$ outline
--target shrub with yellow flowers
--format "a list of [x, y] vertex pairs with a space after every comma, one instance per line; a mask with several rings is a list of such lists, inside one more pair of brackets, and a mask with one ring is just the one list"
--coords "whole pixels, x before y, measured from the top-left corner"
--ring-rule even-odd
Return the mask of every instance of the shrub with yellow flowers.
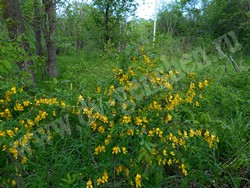
[[[109, 87], [99, 86], [94, 97], [79, 95], [77, 104], [71, 105], [64, 101], [54, 98], [30, 96], [23, 88], [15, 86], [0, 88], [0, 137], [1, 159], [6, 159], [0, 161], [1, 165], [0, 170], [12, 163], [11, 170], [7, 171], [0, 179], [0, 184], [6, 187], [19, 185], [26, 164], [39, 152], [39, 147], [44, 147], [44, 142], [48, 143], [56, 137], [64, 138], [62, 132], [68, 130], [73, 138], [78, 132], [86, 129], [92, 140], [89, 147], [84, 151], [82, 163], [86, 160], [85, 169], [76, 175], [67, 175], [61, 185], [71, 185], [76, 181], [80, 181], [79, 187], [83, 184], [89, 188], [100, 186], [113, 187], [127, 186], [140, 187], [160, 187], [162, 177], [167, 176], [173, 172], [182, 177], [188, 176], [190, 166], [185, 154], [195, 140], [206, 144], [206, 151], [215, 147], [218, 139], [213, 133], [204, 128], [185, 124], [185, 110], [191, 108], [202, 108], [202, 95], [209, 83], [207, 79], [199, 80], [190, 74], [184, 83], [182, 81], [183, 75], [176, 70], [162, 68], [157, 59], [152, 59], [142, 51], [140, 56], [132, 59], [124, 69], [114, 69], [115, 79]], [[52, 122], [66, 115], [69, 115], [70, 127], [58, 127]], [[43, 146], [39, 141], [38, 137], [42, 138]]]
[[9, 86], [5, 86], [0, 88], [0, 94], [1, 92], [0, 101], [0, 146], [1, 166], [0, 170], [2, 171], [8, 166], [9, 170], [4, 172], [0, 178], [0, 185], [7, 187], [10, 185], [15, 186], [21, 177], [23, 167], [32, 155], [32, 152], [35, 152], [33, 147], [39, 139], [37, 139], [36, 134], [37, 134], [44, 139], [49, 142], [52, 137], [51, 132], [45, 130], [44, 126], [55, 119], [57, 115], [57, 111], [61, 112], [66, 105], [64, 101], [60, 101], [56, 98], [46, 98], [44, 97], [38, 98], [30, 96], [28, 94], [24, 89], [24, 87]]
[[[74, 110], [75, 114], [82, 117], [87, 125], [91, 128], [95, 141], [92, 153], [94, 156], [94, 162], [90, 165], [95, 167], [94, 173], [86, 179], [86, 186], [91, 187], [94, 185], [108, 184], [105, 186], [114, 185], [131, 185], [135, 187], [144, 187], [150, 182], [152, 183], [153, 174], [157, 172], [168, 175], [167, 169], [179, 169], [179, 175], [188, 176], [189, 164], [186, 160], [183, 154], [189, 146], [191, 140], [200, 140], [208, 145], [207, 150], [214, 148], [218, 139], [214, 134], [199, 127], [192, 127], [184, 126], [184, 120], [181, 116], [182, 109], [187, 107], [200, 108], [202, 95], [208, 85], [208, 80], [197, 81], [196, 79], [188, 79], [189, 83], [181, 86], [178, 71], [161, 69], [157, 72], [158, 60], [151, 60], [144, 52], [138, 59], [132, 58], [130, 65], [124, 69], [113, 69], [117, 81], [106, 89], [98, 86], [96, 98], [89, 99], [79, 96], [79, 101], [78, 105]], [[157, 188], [160, 184], [154, 184]]]

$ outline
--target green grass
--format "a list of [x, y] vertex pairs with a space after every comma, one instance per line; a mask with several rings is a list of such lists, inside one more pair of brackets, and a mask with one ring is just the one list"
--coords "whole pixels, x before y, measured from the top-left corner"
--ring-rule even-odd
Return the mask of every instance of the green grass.
[[[208, 78], [209, 82], [209, 86], [202, 100], [200, 109], [191, 106], [187, 107], [183, 107], [180, 111], [174, 112], [180, 116], [178, 122], [187, 127], [207, 129], [218, 136], [220, 141], [214, 150], [209, 150], [208, 145], [203, 143], [201, 139], [196, 139], [192, 140], [184, 151], [185, 155], [185, 161], [189, 169], [187, 178], [178, 172], [178, 168], [171, 168], [167, 166], [163, 171], [158, 171], [160, 168], [151, 169], [149, 179], [143, 179], [143, 187], [244, 187], [250, 187], [250, 119], [250, 57], [246, 57], [240, 64], [241, 72], [236, 73], [231, 64], [227, 64], [227, 72], [223, 70], [224, 66], [225, 60], [214, 64], [205, 70], [202, 70], [196, 74], [198, 80]], [[72, 130], [72, 135], [66, 135], [63, 140], [59, 135], [53, 137], [53, 145], [46, 145], [44, 150], [38, 146], [23, 170], [23, 177], [21, 179], [25, 187], [84, 187], [89, 177], [89, 174], [94, 174], [96, 170], [104, 167], [106, 165], [98, 161], [93, 153], [95, 146], [93, 145], [97, 135], [91, 131], [90, 127], [81, 125], [81, 128], [77, 119], [70, 119]], [[112, 68], [121, 66], [118, 61], [104, 55], [87, 56], [86, 54], [77, 53], [69, 55], [61, 55], [57, 57], [60, 78], [44, 82], [33, 92], [38, 91], [49, 96], [56, 96], [64, 99], [69, 102], [74, 100], [80, 94], [91, 96], [95, 95], [97, 87], [112, 82], [114, 76], [112, 72]], [[124, 179], [117, 179], [116, 184], [119, 187], [128, 187], [127, 183], [124, 186]], [[101, 187], [112, 187], [111, 181]], [[183, 80], [180, 84], [188, 82]], [[5, 163], [3, 159], [0, 163]]]
[[100, 85], [106, 84], [111, 81], [114, 76], [111, 69], [119, 66], [118, 62], [114, 61], [110, 61], [106, 58], [96, 54], [96, 56], [89, 56], [79, 53], [78, 54], [74, 54], [63, 56], [58, 56], [57, 60], [58, 62], [58, 67], [60, 75], [59, 79], [63, 81], [67, 80], [68, 82], [73, 84], [73, 87], [76, 87], [81, 93], [88, 94], [92, 94], [96, 92], [96, 88]]

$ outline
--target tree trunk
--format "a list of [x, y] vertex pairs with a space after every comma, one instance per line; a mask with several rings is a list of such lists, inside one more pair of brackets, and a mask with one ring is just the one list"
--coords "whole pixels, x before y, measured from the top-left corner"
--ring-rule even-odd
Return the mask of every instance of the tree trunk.
[[36, 54], [41, 57], [42, 56], [44, 55], [43, 51], [42, 42], [42, 22], [43, 24], [42, 20], [41, 5], [39, 0], [35, 0], [33, 1], [34, 13], [34, 21], [33, 19], [34, 29], [35, 37], [36, 43], [35, 41], [36, 49]]
[[109, 33], [109, 16], [110, 2], [108, 1], [105, 11], [105, 44], [107, 44], [110, 38]]
[[[10, 38], [14, 41], [18, 39], [17, 38], [24, 34], [25, 34], [25, 28], [21, 12], [20, 5], [18, 0], [2, 0], [3, 8], [3, 16], [6, 22], [7, 27]], [[25, 62], [23, 61], [17, 62], [19, 69], [20, 70], [24, 70], [29, 72], [32, 76], [32, 80], [35, 84], [35, 77], [34, 73], [31, 68], [31, 67], [33, 64], [32, 60], [29, 60]], [[29, 54], [29, 45], [26, 39], [23, 39], [21, 43], [21, 47], [25, 50], [26, 53]]]
[[45, 38], [47, 50], [47, 62], [48, 76], [51, 77], [57, 77], [58, 75], [57, 65], [56, 58], [56, 46], [54, 38], [55, 37], [56, 23], [56, 1], [54, 0], [43, 0], [43, 2], [45, 10], [45, 17], [44, 21], [45, 25]]

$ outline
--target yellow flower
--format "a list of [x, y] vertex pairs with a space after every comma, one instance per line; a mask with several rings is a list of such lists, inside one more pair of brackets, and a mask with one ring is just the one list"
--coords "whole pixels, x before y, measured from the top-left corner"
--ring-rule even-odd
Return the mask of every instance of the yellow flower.
[[148, 134], [148, 136], [154, 136], [154, 131], [150, 130]]
[[97, 87], [97, 92], [100, 93], [101, 91], [101, 87]]
[[9, 137], [10, 135], [11, 139], [14, 135], [14, 132], [11, 130], [7, 130], [6, 132]]
[[194, 130], [192, 129], [190, 129], [189, 132], [189, 137], [193, 137], [195, 134]]
[[86, 188], [93, 188], [92, 182], [91, 179], [89, 179], [86, 185]]
[[163, 152], [163, 156], [167, 156], [167, 152], [164, 148]]
[[137, 174], [135, 178], [135, 180], [136, 188], [141, 187], [141, 175], [139, 174]]
[[67, 104], [63, 101], [61, 101], [61, 106], [65, 107], [66, 105]]
[[197, 130], [195, 131], [198, 136], [202, 136], [202, 134], [201, 130]]
[[102, 120], [104, 123], [108, 123], [108, 118], [106, 116], [102, 116]]
[[127, 135], [131, 136], [130, 135], [134, 136], [132, 135], [134, 135], [134, 130], [133, 129], [129, 129], [126, 131]]
[[113, 147], [112, 151], [113, 149], [112, 154], [117, 154], [122, 151], [120, 149], [118, 146], [117, 146]]
[[122, 171], [123, 167], [122, 165], [115, 168], [115, 169], [118, 175], [121, 171]]
[[188, 138], [188, 136], [187, 131], [184, 131], [183, 134], [183, 138]]
[[125, 116], [127, 115], [123, 116], [123, 120], [122, 123], [127, 123], [131, 122], [131, 117], [129, 116]]
[[32, 127], [35, 123], [35, 122], [29, 119], [28, 118], [27, 123]]
[[41, 120], [44, 119], [46, 119], [46, 115], [47, 117], [48, 113], [44, 111], [39, 111], [40, 117], [41, 115]]
[[2, 151], [5, 151], [7, 147], [6, 143], [5, 145], [3, 145]]
[[198, 85], [198, 86], [200, 90], [203, 86], [203, 83], [199, 82]]
[[103, 133], [105, 132], [105, 128], [102, 126], [101, 125], [98, 129], [98, 132]]
[[110, 106], [115, 106], [115, 101], [114, 100], [110, 100], [110, 102], [109, 100]]
[[175, 155], [174, 151], [171, 151], [170, 153], [173, 157]]
[[136, 125], [142, 125], [143, 119], [140, 119], [140, 117], [136, 117], [135, 122]]
[[102, 179], [104, 182], [108, 182], [108, 175], [106, 171], [105, 171], [102, 177]]
[[172, 159], [168, 159], [168, 165], [170, 166], [172, 163]]
[[18, 156], [18, 152], [16, 148], [10, 148], [9, 151], [12, 155], [13, 153], [13, 155], [16, 160]]
[[127, 152], [127, 151], [125, 147], [122, 147], [122, 151], [125, 155]]
[[14, 105], [14, 110], [17, 111], [23, 111], [24, 109], [24, 108], [20, 103], [16, 103], [15, 107]]
[[13, 187], [16, 186], [16, 181], [13, 179], [11, 182], [11, 184]]
[[172, 120], [172, 117], [169, 113], [165, 119], [165, 123], [167, 123]]
[[126, 110], [127, 108], [127, 106], [125, 102], [122, 103], [122, 108]]
[[16, 87], [12, 87], [11, 89], [11, 93], [14, 94], [16, 93]]
[[194, 83], [190, 83], [190, 88], [191, 90], [195, 88], [195, 84]]
[[0, 131], [0, 136], [6, 136], [5, 131]]
[[23, 104], [23, 106], [27, 106], [31, 104], [33, 104], [29, 101], [24, 101]]
[[104, 145], [108, 145], [110, 141], [110, 139], [105, 139], [104, 143], [106, 144]]
[[185, 165], [183, 164], [181, 164], [180, 168], [182, 169], [182, 173], [186, 176], [188, 175], [186, 168], [185, 170]]
[[25, 157], [21, 160], [21, 164], [25, 164], [27, 161], [27, 157]]
[[136, 57], [133, 56], [132, 59], [133, 63], [134, 62], [136, 61]]
[[19, 142], [17, 141], [14, 142], [14, 147], [17, 148], [19, 144]]
[[56, 111], [53, 111], [52, 115], [53, 113], [53, 116], [56, 116]]
[[97, 185], [99, 185], [103, 183], [104, 183], [102, 179], [100, 178], [98, 178], [97, 181]]
[[208, 86], [208, 82], [209, 81], [205, 80], [204, 79], [203, 86]]
[[83, 96], [81, 95], [79, 95], [78, 98], [79, 102], [80, 101], [84, 100]]
[[200, 105], [198, 101], [197, 100], [195, 104], [197, 108], [198, 107], [200, 106]]
[[95, 131], [97, 127], [97, 123], [95, 122], [91, 122], [90, 124], [91, 128]]
[[208, 130], [206, 130], [205, 134], [204, 132], [204, 137], [209, 137], [209, 133], [210, 134]]
[[96, 149], [95, 147], [95, 151], [94, 154], [97, 155], [100, 153], [98, 152], [106, 152], [105, 147], [106, 146], [101, 146], [99, 145]]

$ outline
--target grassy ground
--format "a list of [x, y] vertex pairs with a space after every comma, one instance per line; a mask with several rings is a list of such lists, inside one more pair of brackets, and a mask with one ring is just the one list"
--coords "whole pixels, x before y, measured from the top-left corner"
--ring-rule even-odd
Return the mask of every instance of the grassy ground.
[[104, 57], [100, 57], [96, 56], [95, 57], [87, 56], [83, 54], [79, 53], [80, 54], [74, 54], [68, 55], [58, 56], [58, 64], [60, 75], [60, 79], [62, 80], [66, 80], [74, 85], [73, 86], [73, 87], [77, 87], [82, 93], [90, 94], [95, 92], [97, 87], [102, 84], [109, 82], [113, 77], [113, 75], [112, 68], [119, 67], [118, 62], [112, 61], [110, 61]]
[[[207, 77], [211, 83], [211, 85], [205, 97], [205, 103], [202, 107], [202, 111], [197, 112], [192, 111], [186, 115], [187, 120], [186, 124], [212, 130], [217, 134], [220, 139], [218, 146], [218, 150], [211, 154], [213, 159], [204, 158], [203, 150], [200, 154], [189, 152], [186, 157], [194, 161], [190, 165], [190, 170], [189, 177], [182, 179], [174, 176], [166, 177], [167, 185], [171, 187], [170, 185], [198, 187], [210, 186], [215, 187], [245, 187], [250, 186], [250, 139], [249, 135], [250, 129], [250, 97], [250, 66], [250, 58], [245, 58], [237, 60], [241, 70], [239, 73], [235, 72], [233, 66], [224, 59], [219, 62], [216, 62], [210, 67], [197, 73], [197, 77]], [[87, 59], [82, 56], [61, 56], [58, 58], [60, 70], [63, 72], [62, 77], [71, 80], [76, 80], [83, 85], [86, 90], [93, 92], [100, 82], [112, 80], [111, 68], [118, 66], [113, 62], [105, 63], [100, 59]], [[70, 77], [68, 72], [76, 72]], [[227, 70], [223, 69], [226, 63]]]
[[[218, 136], [219, 141], [214, 148], [209, 148], [208, 144], [201, 138], [187, 140], [187, 146], [183, 148], [176, 148], [176, 152], [181, 151], [183, 155], [180, 160], [184, 161], [188, 170], [188, 177], [182, 174], [178, 165], [158, 165], [157, 157], [154, 165], [150, 167], [149, 161], [134, 159], [126, 159], [126, 155], [118, 154], [124, 157], [118, 160], [132, 168], [129, 161], [133, 160], [138, 172], [130, 171], [133, 176], [130, 180], [136, 184], [135, 173], [140, 173], [142, 177], [141, 182], [143, 187], [250, 187], [250, 96], [250, 58], [245, 58], [241, 61], [236, 59], [242, 71], [236, 72], [231, 64], [227, 63], [227, 72], [224, 68], [226, 61], [222, 60], [204, 69], [195, 72], [193, 79], [199, 81], [207, 79], [209, 84], [200, 101], [200, 106], [181, 104], [179, 109], [166, 113], [172, 113], [173, 119], [169, 124], [161, 124], [160, 112], [146, 111], [144, 115], [154, 122], [150, 126], [154, 127], [158, 126], [166, 131], [177, 131], [177, 127], [185, 130], [194, 129], [210, 130], [209, 134]], [[109, 153], [98, 156], [94, 154], [95, 147], [103, 143], [101, 137], [107, 138], [97, 130], [93, 131], [91, 127], [79, 121], [79, 117], [72, 112], [73, 107], [76, 103], [79, 95], [97, 98], [96, 88], [100, 85], [106, 85], [114, 80], [112, 68], [120, 66], [119, 61], [112, 57], [80, 54], [58, 55], [58, 62], [60, 78], [41, 83], [34, 91], [30, 91], [26, 94], [20, 93], [16, 95], [16, 101], [8, 101], [11, 110], [19, 101], [43, 97], [56, 97], [70, 105], [66, 107], [57, 106], [53, 107], [44, 105], [39, 106], [35, 104], [23, 113], [13, 110], [13, 118], [1, 124], [1, 129], [18, 124], [17, 120], [24, 119], [34, 119], [41, 110], [48, 112], [48, 118], [43, 120], [47, 125], [57, 118], [62, 117], [66, 114], [70, 114], [69, 118], [71, 130], [71, 136], [65, 133], [64, 137], [53, 131], [53, 142], [42, 147], [32, 143], [33, 153], [23, 166], [5, 152], [0, 152], [0, 164], [4, 167], [0, 167], [0, 188], [3, 181], [10, 183], [10, 178], [15, 178], [17, 183], [25, 187], [85, 187], [87, 182], [91, 178], [96, 183], [97, 178], [102, 176], [105, 169], [109, 169], [109, 181], [99, 187], [131, 187], [124, 173], [114, 175], [113, 165], [117, 165], [116, 157], [112, 153], [112, 146]], [[152, 148], [158, 145], [156, 137], [148, 137], [144, 135], [137, 134], [124, 141], [122, 137], [116, 137], [113, 144], [126, 146], [129, 154], [135, 156], [134, 153], [143, 151], [143, 144], [147, 143], [146, 139], [155, 144], [148, 146], [152, 153]], [[173, 85], [181, 92], [190, 85], [190, 79], [183, 76], [183, 79]], [[118, 133], [122, 133], [128, 126], [123, 126], [121, 121], [117, 121]], [[112, 108], [108, 105], [109, 119], [113, 116]], [[8, 138], [0, 140], [0, 145], [9, 142]], [[105, 127], [109, 134], [113, 134], [111, 127]], [[109, 104], [110, 100], [103, 97], [104, 104]], [[139, 104], [143, 103], [147, 106], [147, 100], [142, 99]], [[118, 114], [117, 120], [123, 117], [122, 111]], [[24, 135], [28, 131], [21, 126]], [[137, 116], [135, 111], [133, 119]], [[169, 140], [164, 145], [170, 144]], [[9, 179], [4, 179], [7, 174]], [[156, 102], [159, 98], [153, 98]], [[57, 111], [55, 117], [53, 111]], [[23, 175], [17, 176], [18, 172]], [[137, 111], [145, 110], [142, 108]]]

